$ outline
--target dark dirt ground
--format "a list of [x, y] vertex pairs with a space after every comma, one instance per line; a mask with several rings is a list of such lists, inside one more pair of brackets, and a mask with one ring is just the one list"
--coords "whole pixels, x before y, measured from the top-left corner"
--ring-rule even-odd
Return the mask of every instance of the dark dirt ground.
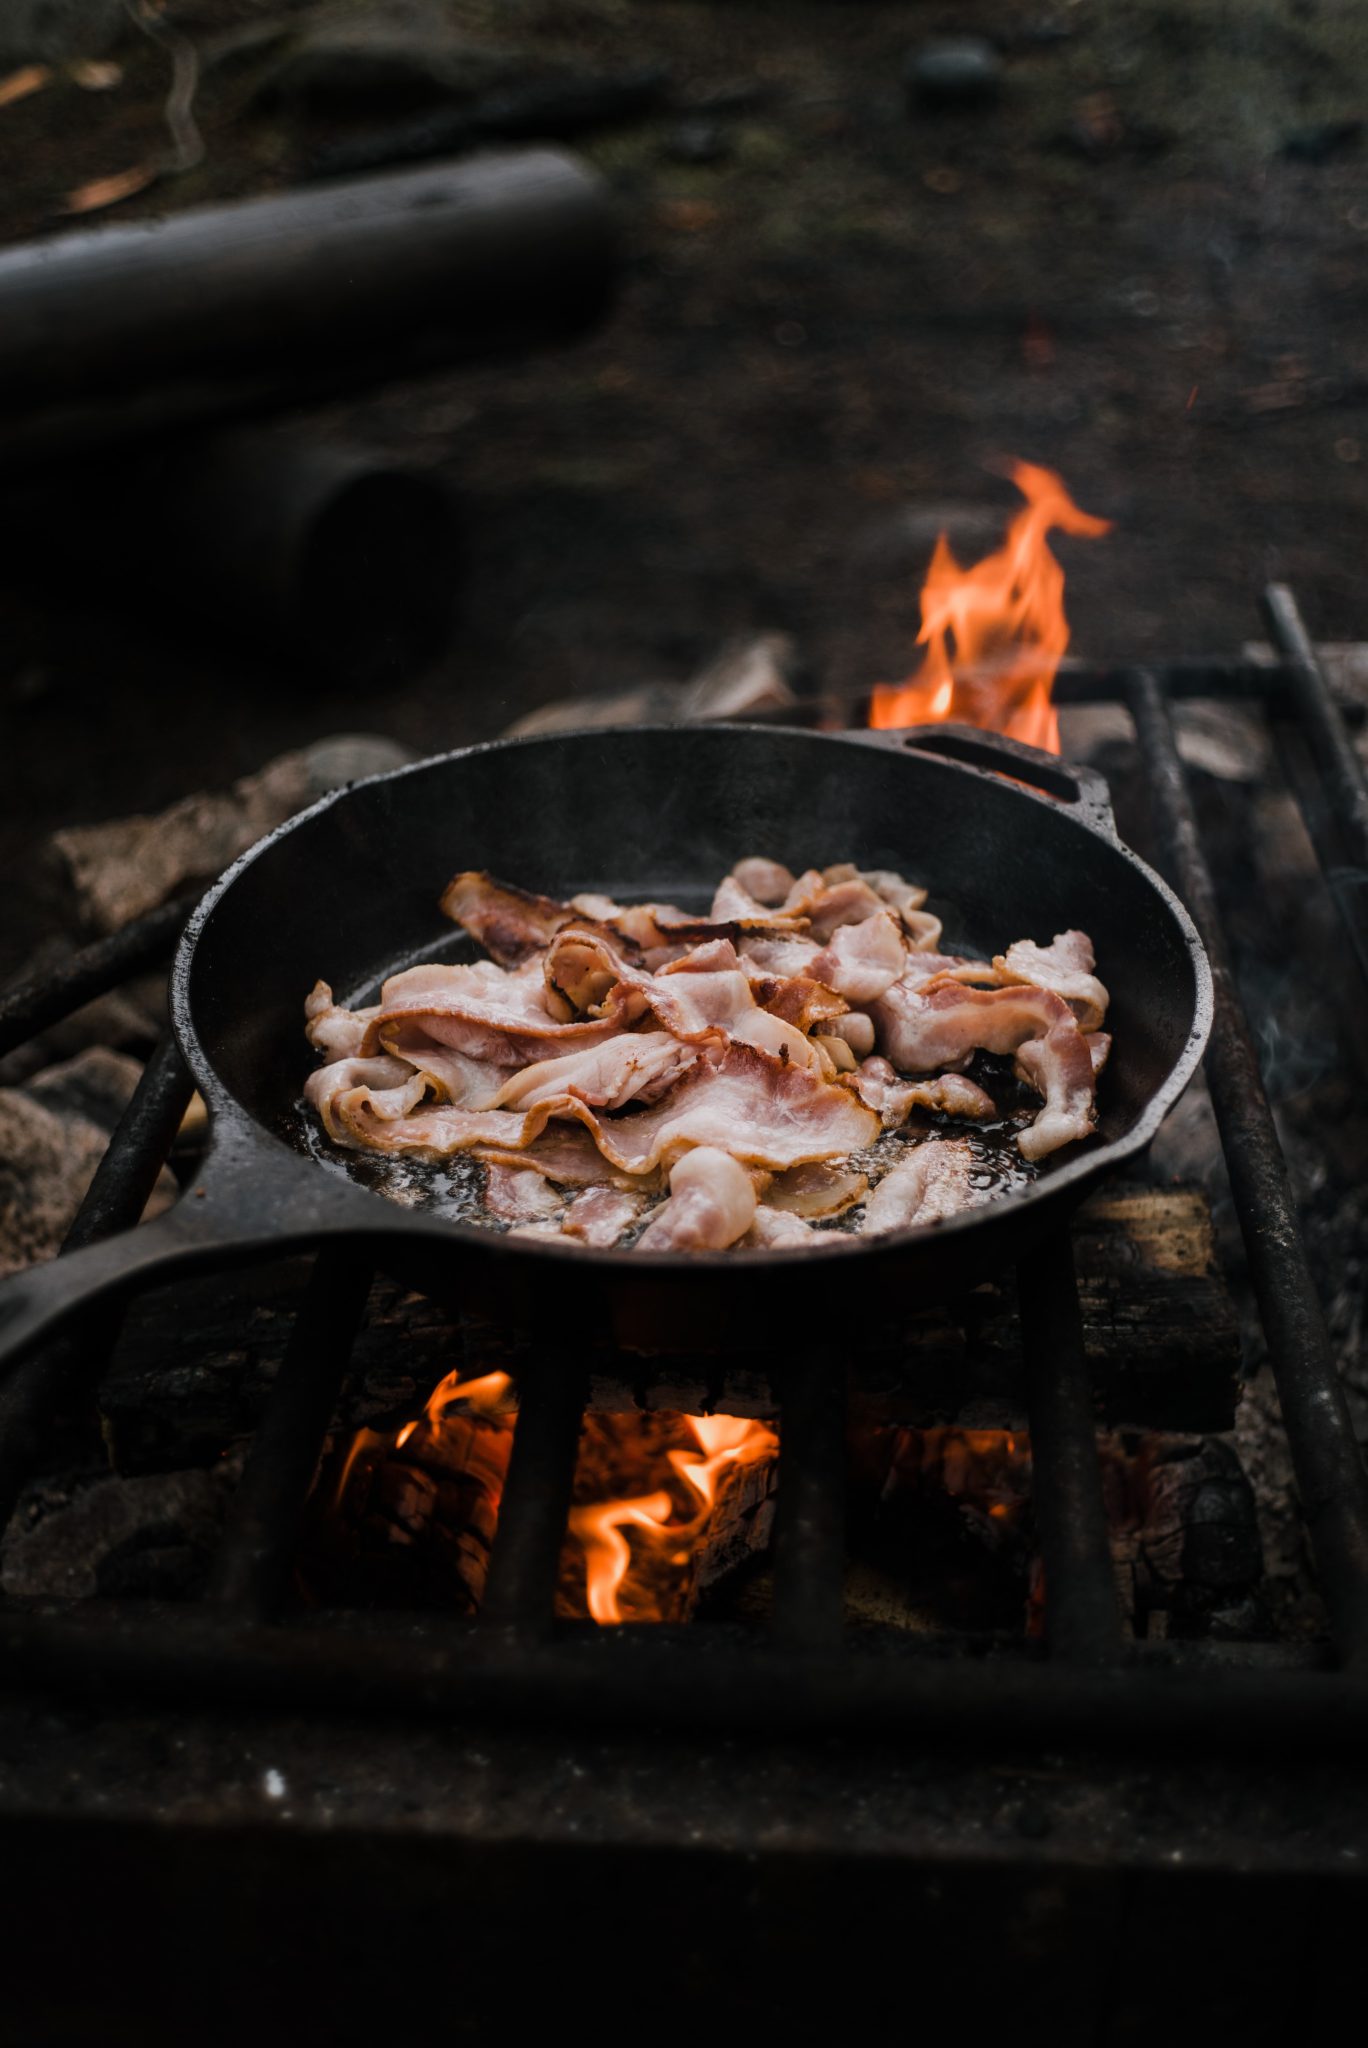
[[[427, 751], [488, 735], [543, 698], [689, 673], [731, 635], [778, 627], [794, 633], [814, 684], [857, 687], [908, 669], [921, 576], [938, 524], [948, 521], [981, 548], [1015, 500], [992, 464], [1018, 455], [1059, 468], [1080, 504], [1117, 522], [1107, 540], [1062, 542], [1076, 650], [1094, 657], [1232, 650], [1257, 630], [1255, 596], [1270, 575], [1296, 584], [1312, 627], [1326, 638], [1368, 637], [1368, 145], [1329, 134], [1368, 103], [1368, 14], [1352, 0], [1114, 0], [988, 5], [610, 0], [495, 5], [449, 0], [426, 11], [514, 65], [667, 66], [674, 107], [577, 144], [614, 183], [627, 250], [616, 309], [597, 332], [571, 346], [380, 392], [302, 426], [345, 432], [450, 477], [465, 509], [459, 621], [448, 655], [428, 672], [358, 698], [265, 647], [242, 649], [219, 618], [180, 619], [152, 561], [118, 609], [92, 594], [82, 573], [0, 589], [0, 700], [6, 773], [0, 856], [12, 881], [1, 965], [11, 965], [34, 935], [26, 880], [36, 838], [53, 825], [159, 806], [330, 730], [379, 729]], [[60, 227], [62, 193], [161, 150], [166, 51], [136, 36], [119, 48], [124, 83], [101, 94], [63, 83], [0, 110], [0, 235], [11, 240]], [[208, 151], [200, 168], [95, 217], [112, 221], [282, 185], [317, 132], [250, 97], [269, 52], [205, 69], [197, 107]], [[1005, 55], [1000, 103], [974, 112], [909, 112], [898, 69], [909, 44], [948, 28], [988, 32]], [[706, 165], [677, 159], [681, 109], [720, 94], [746, 103], [715, 118], [724, 155]], [[280, 15], [281, 8], [196, 0], [170, 12], [197, 42]]]

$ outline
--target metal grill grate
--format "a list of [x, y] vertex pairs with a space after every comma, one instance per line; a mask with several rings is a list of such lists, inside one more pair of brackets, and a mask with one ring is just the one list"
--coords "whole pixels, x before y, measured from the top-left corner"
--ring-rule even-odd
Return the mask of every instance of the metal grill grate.
[[[844, 1370], [820, 1358], [796, 1359], [783, 1385], [773, 1615], [763, 1637], [722, 1625], [638, 1630], [553, 1626], [554, 1584], [589, 1383], [583, 1358], [541, 1355], [519, 1379], [519, 1414], [484, 1608], [474, 1625], [426, 1617], [282, 1619], [295, 1536], [367, 1297], [370, 1270], [343, 1250], [322, 1250], [268, 1409], [254, 1439], [204, 1601], [197, 1607], [105, 1602], [0, 1610], [0, 1649], [12, 1677], [114, 1692], [166, 1693], [303, 1708], [364, 1708], [624, 1723], [1014, 1735], [1028, 1739], [1262, 1744], [1282, 1739], [1357, 1744], [1368, 1707], [1368, 1487], [1298, 1227], [1291, 1189], [1231, 968], [1169, 711], [1173, 696], [1240, 696], [1297, 721], [1317, 771], [1314, 783], [1290, 774], [1329, 885], [1368, 973], [1365, 891], [1347, 883], [1368, 870], [1368, 793], [1346, 726], [1287, 590], [1265, 599], [1280, 664], [1186, 663], [1161, 670], [1071, 670], [1062, 680], [1064, 701], [1121, 701], [1131, 710], [1162, 861], [1200, 928], [1215, 973], [1216, 1019], [1205, 1067], [1329, 1617], [1329, 1648], [1203, 1643], [1121, 1644], [1071, 1246], [1060, 1237], [1019, 1274], [1035, 1508], [1045, 1568], [1047, 1642], [957, 1655], [953, 1638], [922, 1645], [842, 1638]], [[152, 1058], [66, 1241], [69, 1249], [133, 1227], [189, 1101], [190, 1081], [169, 1039]], [[0, 1518], [8, 1519], [56, 1404], [99, 1376], [117, 1330], [107, 1325], [54, 1344], [13, 1371], [0, 1388]], [[0, 1053], [166, 952], [186, 911], [181, 903], [77, 957], [54, 976], [0, 996]]]

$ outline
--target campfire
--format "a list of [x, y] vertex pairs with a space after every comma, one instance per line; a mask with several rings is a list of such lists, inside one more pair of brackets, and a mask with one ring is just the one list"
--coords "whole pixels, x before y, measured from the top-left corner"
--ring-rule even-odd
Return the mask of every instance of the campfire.
[[[767, 1546], [772, 1523], [778, 1439], [775, 1429], [746, 1417], [666, 1414], [628, 1416], [591, 1410], [585, 1418], [556, 1600], [560, 1618], [605, 1624], [688, 1620], [710, 1587]], [[388, 1433], [362, 1428], [332, 1454], [312, 1497], [303, 1576], [314, 1597], [429, 1602], [472, 1615], [480, 1610], [517, 1416], [516, 1393], [508, 1373], [496, 1370], [471, 1379], [452, 1372], [437, 1387], [421, 1414]]]
[[917, 644], [927, 649], [917, 672], [903, 684], [876, 686], [869, 720], [876, 729], [951, 721], [990, 730], [1047, 751], [1059, 753], [1058, 719], [1052, 700], [1054, 677], [1071, 639], [1064, 609], [1064, 571], [1046, 542], [1052, 530], [1094, 538], [1109, 532], [1109, 523], [1079, 510], [1059, 476], [1043, 467], [1018, 460], [1009, 474], [1027, 502], [1011, 522], [1001, 548], [967, 570], [957, 562], [944, 531], [938, 538], [921, 595], [922, 624]]

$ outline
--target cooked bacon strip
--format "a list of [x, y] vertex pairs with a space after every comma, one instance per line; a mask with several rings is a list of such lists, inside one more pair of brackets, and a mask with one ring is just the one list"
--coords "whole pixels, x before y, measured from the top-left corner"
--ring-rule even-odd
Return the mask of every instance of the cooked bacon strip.
[[956, 1117], [979, 1120], [996, 1116], [996, 1104], [986, 1092], [961, 1074], [942, 1074], [928, 1081], [909, 1081], [897, 1074], [888, 1060], [875, 1055], [861, 1062], [854, 1085], [862, 1101], [879, 1114], [886, 1131], [900, 1127], [916, 1108]]
[[620, 1018], [651, 1011], [662, 1026], [687, 1042], [719, 1038], [741, 1014], [756, 1007], [748, 979], [729, 940], [712, 941], [653, 975], [625, 960], [602, 935], [571, 927], [557, 936], [546, 954], [545, 971], [548, 984], [580, 1010], [611, 1008]]
[[641, 1205], [638, 1199], [611, 1186], [597, 1185], [587, 1188], [573, 1199], [564, 1213], [562, 1229], [564, 1235], [576, 1238], [593, 1247], [606, 1248], [614, 1245], [637, 1218]]
[[669, 1198], [654, 1215], [637, 1241], [637, 1248], [651, 1251], [725, 1249], [746, 1233], [756, 1213], [757, 1200], [753, 1179], [727, 1151], [706, 1144], [686, 1152], [671, 1169]]
[[757, 1005], [803, 1032], [808, 1032], [819, 1026], [834, 1030], [837, 1020], [845, 1017], [847, 1006], [845, 999], [823, 984], [804, 975], [790, 976], [758, 976], [748, 971], [752, 994]]
[[1112, 1035], [1105, 1032], [1094, 1032], [1085, 1034], [1092, 1062], [1094, 1076], [1100, 1075], [1107, 1063], [1112, 1046]]
[[562, 1199], [542, 1176], [529, 1170], [496, 1163], [487, 1168], [484, 1202], [489, 1213], [509, 1222], [521, 1222], [558, 1213], [562, 1207]]
[[362, 1050], [367, 1053], [395, 1035], [393, 1027], [419, 1025], [429, 1038], [474, 1058], [509, 1068], [598, 1045], [614, 1035], [627, 1020], [625, 1002], [618, 1013], [590, 1019], [573, 1017], [548, 985], [535, 958], [516, 971], [506, 971], [489, 962], [416, 966], [390, 978], [384, 985], [379, 1009], [367, 1028]]
[[1055, 935], [1049, 947], [1042, 947], [1029, 940], [1018, 940], [993, 962], [1004, 985], [1028, 984], [1052, 990], [1070, 1004], [1084, 1033], [1096, 1032], [1102, 1026], [1109, 1003], [1109, 992], [1093, 972], [1096, 964], [1091, 939], [1080, 930], [1071, 930]]
[[970, 1180], [975, 1155], [964, 1140], [929, 1139], [915, 1146], [907, 1159], [900, 1162], [880, 1182], [867, 1202], [863, 1226], [864, 1234], [878, 1234], [930, 1224], [986, 1201], [987, 1191], [973, 1187]]
[[504, 1151], [495, 1143], [477, 1145], [472, 1155], [486, 1164], [504, 1164], [536, 1171], [558, 1186], [591, 1189], [603, 1186], [638, 1196], [655, 1192], [660, 1174], [630, 1174], [610, 1164], [598, 1150], [591, 1131], [577, 1124], [551, 1123], [522, 1150]]
[[809, 1219], [839, 1215], [861, 1200], [867, 1192], [868, 1180], [864, 1174], [839, 1165], [827, 1164], [806, 1164], [788, 1169], [774, 1176], [765, 1191], [764, 1204], [776, 1209]]
[[472, 934], [501, 965], [517, 966], [547, 945], [563, 925], [575, 921], [576, 913], [565, 904], [496, 880], [484, 871], [466, 871], [455, 875], [440, 898], [440, 907], [446, 916]]

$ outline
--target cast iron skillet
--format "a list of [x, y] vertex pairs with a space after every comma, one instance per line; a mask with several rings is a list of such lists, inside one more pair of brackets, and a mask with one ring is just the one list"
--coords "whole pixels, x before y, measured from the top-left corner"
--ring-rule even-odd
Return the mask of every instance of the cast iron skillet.
[[[472, 748], [371, 779], [323, 799], [246, 853], [205, 897], [181, 940], [170, 993], [174, 1033], [212, 1118], [210, 1148], [196, 1187], [158, 1221], [15, 1277], [0, 1287], [0, 1359], [17, 1354], [89, 1301], [180, 1271], [342, 1238], [425, 1291], [507, 1315], [571, 1345], [595, 1335], [640, 1348], [779, 1347], [951, 1294], [1030, 1252], [1100, 1178], [1141, 1154], [1198, 1065], [1211, 1018], [1211, 976], [1194, 927], [1168, 887], [1116, 838], [1105, 785], [1093, 774], [986, 734], [942, 726], [905, 732], [828, 735], [749, 727], [639, 728], [560, 735]], [[1112, 1000], [1113, 1053], [1101, 1085], [1098, 1135], [1054, 1158], [1034, 1186], [932, 1227], [869, 1240], [844, 1236], [818, 1254], [653, 1255], [513, 1237], [400, 1207], [305, 1153], [297, 1100], [311, 1057], [302, 1032], [302, 1000], [320, 974], [343, 1001], [366, 1001], [388, 971], [462, 942], [436, 906], [451, 872], [477, 867], [557, 898], [590, 889], [704, 908], [717, 878], [749, 853], [767, 853], [797, 870], [841, 859], [925, 880], [946, 923], [946, 948], [989, 956], [1013, 939], [1079, 926], [1091, 934]]]

